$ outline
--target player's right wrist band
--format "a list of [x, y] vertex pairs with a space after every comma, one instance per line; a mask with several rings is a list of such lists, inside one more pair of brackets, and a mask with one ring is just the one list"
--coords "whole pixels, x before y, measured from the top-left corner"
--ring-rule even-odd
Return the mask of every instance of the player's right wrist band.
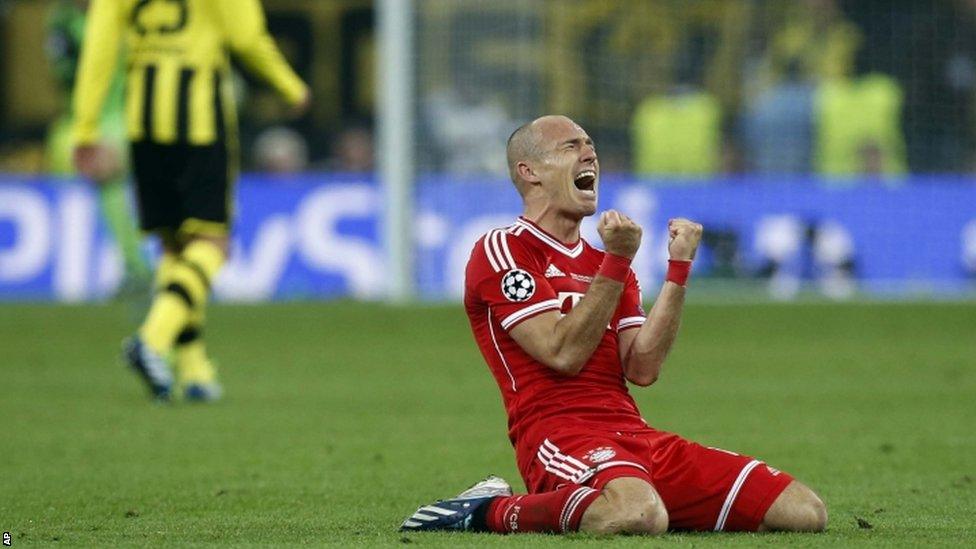
[[692, 265], [692, 260], [677, 260], [669, 259], [667, 272], [666, 281], [672, 282], [679, 285], [686, 288]]
[[632, 260], [627, 258], [609, 253], [606, 253], [601, 264], [597, 274], [622, 283], [626, 282]]

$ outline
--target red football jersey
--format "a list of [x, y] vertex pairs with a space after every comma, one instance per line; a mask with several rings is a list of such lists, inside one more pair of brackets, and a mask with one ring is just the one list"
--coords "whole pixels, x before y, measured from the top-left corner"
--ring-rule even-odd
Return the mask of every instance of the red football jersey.
[[645, 319], [638, 282], [632, 270], [629, 274], [620, 302], [600, 343], [579, 374], [572, 377], [560, 375], [525, 352], [507, 332], [521, 322], [546, 311], [559, 311], [565, 315], [583, 297], [601, 264], [605, 253], [582, 240], [574, 244], [564, 244], [521, 216], [509, 227], [490, 231], [474, 246], [466, 271], [464, 303], [477, 343], [501, 390], [509, 419], [509, 435], [513, 445], [536, 432], [543, 433], [554, 428], [577, 424], [616, 429], [642, 428], [646, 426], [627, 388], [618, 351], [618, 333], [622, 330], [641, 327]]

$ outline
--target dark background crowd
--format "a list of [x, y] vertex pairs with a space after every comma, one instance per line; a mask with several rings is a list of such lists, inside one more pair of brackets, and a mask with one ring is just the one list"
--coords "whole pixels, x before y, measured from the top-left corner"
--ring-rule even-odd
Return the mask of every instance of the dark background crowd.
[[[976, 167], [976, 0], [653, 0], [610, 2], [599, 0], [495, 1], [419, 0], [415, 1], [415, 144], [419, 170], [460, 174], [504, 172], [503, 141], [515, 126], [543, 112], [568, 113], [595, 137], [606, 170], [653, 176], [700, 178], [721, 174], [822, 174], [828, 176], [872, 175], [896, 182], [904, 173], [972, 173]], [[372, 172], [376, 102], [376, 16], [369, 0], [264, 0], [270, 28], [294, 67], [313, 86], [314, 106], [304, 117], [281, 125], [274, 95], [254, 81], [240, 87], [245, 169], [272, 172], [320, 170]], [[4, 0], [0, 6], [0, 172], [51, 172], [48, 144], [52, 122], [67, 109], [71, 81], [58, 74], [66, 56], [76, 55], [58, 39], [56, 17], [85, 3], [77, 0]]]

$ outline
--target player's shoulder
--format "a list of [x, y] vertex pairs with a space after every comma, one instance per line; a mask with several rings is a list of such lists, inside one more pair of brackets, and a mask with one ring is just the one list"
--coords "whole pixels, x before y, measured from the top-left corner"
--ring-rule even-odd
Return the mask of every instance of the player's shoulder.
[[533, 243], [524, 232], [524, 228], [517, 223], [506, 226], [494, 228], [483, 234], [474, 244], [471, 255], [470, 263], [476, 263], [488, 266], [495, 272], [507, 271], [516, 268], [535, 254]]

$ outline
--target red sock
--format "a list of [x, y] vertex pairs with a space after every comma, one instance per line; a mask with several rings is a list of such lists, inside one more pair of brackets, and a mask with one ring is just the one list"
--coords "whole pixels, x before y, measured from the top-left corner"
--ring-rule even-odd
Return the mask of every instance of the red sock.
[[485, 517], [485, 523], [489, 531], [500, 533], [535, 532], [559, 533], [576, 531], [584, 512], [595, 499], [600, 495], [600, 491], [591, 488], [578, 486], [566, 486], [550, 492], [535, 494], [517, 495], [496, 498], [490, 504]]

